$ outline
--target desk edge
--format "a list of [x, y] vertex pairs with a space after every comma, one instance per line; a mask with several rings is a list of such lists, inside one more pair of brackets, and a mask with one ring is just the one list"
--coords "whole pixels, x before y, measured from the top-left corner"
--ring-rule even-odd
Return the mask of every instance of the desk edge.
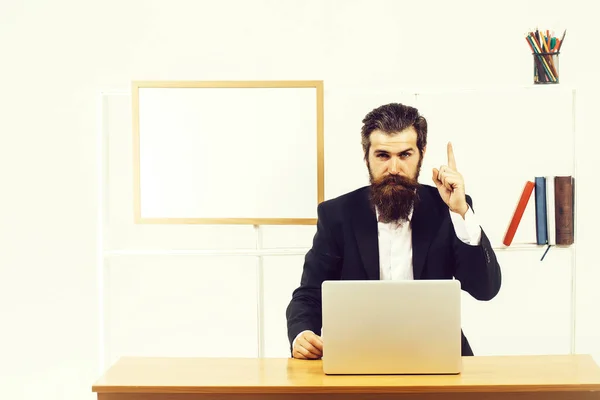
[[600, 383], [583, 383], [581, 384], [529, 385], [492, 385], [416, 386], [298, 386], [219, 386], [193, 387], [139, 386], [112, 386], [96, 385], [92, 386], [92, 392], [101, 393], [192, 393], [215, 394], [313, 394], [386, 393], [437, 393], [441, 392], [450, 393], [479, 393], [502, 392], [567, 392], [600, 391]]

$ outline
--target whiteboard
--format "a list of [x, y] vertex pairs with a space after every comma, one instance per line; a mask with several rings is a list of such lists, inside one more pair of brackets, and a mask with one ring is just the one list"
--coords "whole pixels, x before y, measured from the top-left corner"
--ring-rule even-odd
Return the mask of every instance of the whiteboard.
[[132, 98], [133, 104], [135, 204], [136, 223], [275, 224], [316, 224], [316, 206], [323, 198], [323, 91], [321, 81], [212, 82], [134, 82]]

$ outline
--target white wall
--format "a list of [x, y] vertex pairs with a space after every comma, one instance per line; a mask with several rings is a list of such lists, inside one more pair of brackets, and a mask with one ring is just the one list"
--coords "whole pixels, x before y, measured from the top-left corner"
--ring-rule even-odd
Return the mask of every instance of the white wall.
[[[97, 213], [96, 156], [97, 94], [100, 90], [128, 88], [130, 80], [293, 79], [323, 79], [330, 88], [403, 86], [412, 88], [469, 87], [530, 84], [531, 60], [522, 34], [536, 25], [569, 29], [560, 62], [562, 83], [578, 86], [579, 189], [577, 270], [578, 298], [577, 351], [600, 353], [600, 326], [594, 310], [600, 303], [596, 289], [600, 274], [594, 250], [595, 228], [599, 223], [594, 204], [595, 162], [598, 145], [596, 62], [592, 44], [594, 8], [583, 1], [546, 3], [548, 12], [539, 12], [539, 2], [505, 1], [494, 4], [475, 1], [256, 1], [52, 1], [0, 2], [0, 109], [0, 175], [2, 186], [0, 221], [0, 316], [3, 322], [0, 331], [0, 398], [91, 399], [90, 384], [99, 376], [102, 362], [100, 325], [96, 244]], [[185, 282], [167, 272], [158, 260], [148, 272], [174, 286]], [[112, 282], [123, 285], [135, 278], [136, 269], [119, 269]], [[202, 273], [183, 263], [169, 268], [201, 279]], [[207, 235], [204, 243], [210, 248], [229, 248]], [[244, 307], [231, 304], [230, 309], [243, 313]], [[310, 236], [290, 232], [291, 238], [305, 238]], [[253, 233], [240, 230], [240, 237], [247, 238]], [[439, 47], [445, 33], [447, 47]], [[444, 73], [440, 73], [440, 60], [444, 60]], [[160, 318], [169, 318], [163, 309]]]

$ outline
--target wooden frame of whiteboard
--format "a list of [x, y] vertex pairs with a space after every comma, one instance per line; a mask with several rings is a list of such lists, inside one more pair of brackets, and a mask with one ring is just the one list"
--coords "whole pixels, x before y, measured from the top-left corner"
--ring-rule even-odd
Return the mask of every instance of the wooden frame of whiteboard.
[[141, 211], [141, 170], [139, 104], [139, 88], [145, 88], [316, 88], [316, 106], [317, 136], [316, 140], [317, 146], [316, 152], [317, 164], [317, 205], [324, 200], [324, 142], [323, 138], [324, 122], [323, 81], [133, 81], [132, 86], [133, 167], [134, 186], [133, 207], [135, 224], [221, 224], [262, 225], [316, 225], [317, 218], [142, 218]]

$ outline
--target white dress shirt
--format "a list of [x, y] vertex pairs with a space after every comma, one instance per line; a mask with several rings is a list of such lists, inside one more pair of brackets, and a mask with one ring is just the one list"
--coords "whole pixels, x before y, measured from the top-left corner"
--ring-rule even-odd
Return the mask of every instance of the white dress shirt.
[[[378, 222], [378, 242], [380, 266], [380, 280], [410, 280], [414, 279], [413, 275], [412, 256], [412, 231], [409, 223], [406, 221], [402, 223], [393, 222], [389, 223]], [[471, 208], [469, 207], [463, 220], [460, 214], [449, 211], [456, 235], [463, 243], [471, 245], [479, 245], [481, 237], [481, 228]], [[305, 331], [299, 333], [292, 343], [293, 347], [297, 338]], [[408, 217], [409, 221], [412, 217], [412, 210]], [[379, 213], [376, 212], [377, 220], [379, 220]]]

